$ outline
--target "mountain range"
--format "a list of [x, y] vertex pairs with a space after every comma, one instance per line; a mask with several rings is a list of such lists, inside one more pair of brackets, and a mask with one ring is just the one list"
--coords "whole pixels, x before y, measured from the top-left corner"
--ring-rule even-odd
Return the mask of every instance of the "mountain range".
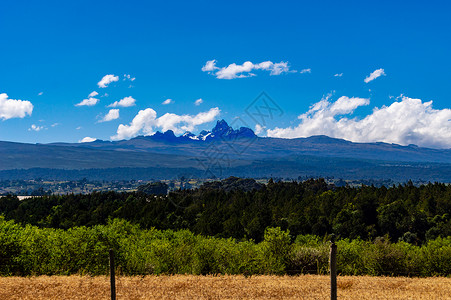
[[88, 143], [67, 143], [33, 144], [6, 142], [0, 142], [0, 178], [28, 178], [33, 174], [37, 176], [53, 178], [57, 176], [66, 177], [82, 176], [87, 177], [123, 179], [143, 179], [147, 177], [166, 179], [181, 175], [200, 177], [226, 177], [231, 175], [250, 177], [284, 177], [293, 178], [315, 176], [331, 176], [348, 179], [382, 179], [405, 180], [410, 179], [451, 182], [451, 149], [435, 149], [419, 147], [414, 145], [405, 146], [383, 143], [357, 143], [325, 136], [318, 136], [290, 139], [259, 137], [250, 129], [245, 127], [234, 129], [221, 119], [211, 131], [201, 131], [197, 136], [189, 131], [177, 137], [173, 131], [157, 132], [150, 136], [139, 136], [129, 140], [113, 141], [98, 140]]

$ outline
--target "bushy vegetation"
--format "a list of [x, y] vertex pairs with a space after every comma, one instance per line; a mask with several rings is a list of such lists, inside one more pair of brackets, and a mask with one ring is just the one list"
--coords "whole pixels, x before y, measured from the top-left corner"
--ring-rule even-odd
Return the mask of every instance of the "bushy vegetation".
[[[0, 274], [5, 275], [104, 274], [108, 272], [108, 249], [115, 249], [118, 273], [125, 275], [152, 274], [260, 274], [327, 273], [329, 243], [326, 239], [311, 235], [303, 235], [293, 238], [289, 233], [278, 228], [266, 228], [262, 242], [246, 241], [238, 241], [232, 238], [219, 238], [197, 235], [187, 230], [171, 230], [143, 229], [127, 221], [118, 219], [110, 220], [107, 225], [97, 225], [90, 227], [77, 227], [66, 229], [39, 228], [31, 225], [22, 225], [0, 218]], [[338, 241], [338, 273], [345, 275], [362, 274], [381, 275], [449, 276], [451, 272], [451, 237], [433, 239], [420, 247], [404, 242], [391, 243], [387, 240], [379, 239], [373, 242], [358, 239], [352, 240], [344, 239]]]
[[125, 193], [109, 192], [97, 192], [86, 195], [45, 196], [19, 201], [15, 196], [0, 197], [0, 212], [8, 220], [14, 220], [19, 223], [36, 225], [42, 227], [67, 229], [77, 226], [90, 226], [106, 224], [109, 218], [121, 218], [148, 229], [152, 227], [163, 230], [169, 229], [176, 230], [187, 229], [196, 234], [225, 238], [231, 237], [240, 240], [252, 239], [258, 242], [262, 241], [266, 227], [279, 227], [283, 230], [289, 230], [293, 236], [312, 234], [320, 236], [334, 233], [340, 238], [371, 240], [388, 235], [392, 241], [401, 240], [413, 245], [420, 245], [430, 240], [451, 235], [451, 186], [439, 183], [423, 185], [418, 188], [411, 184], [377, 188], [373, 186], [349, 187], [336, 187], [328, 184], [322, 179], [299, 182], [270, 182], [265, 185], [260, 185], [249, 179], [230, 178], [221, 182], [205, 184], [198, 189], [178, 190], [167, 195], [149, 195], [147, 187], [143, 185], [142, 192]]
[[451, 186], [438, 183], [416, 187], [411, 184], [377, 188], [373, 186], [349, 187], [334, 187], [320, 179], [301, 182], [273, 182], [263, 185], [249, 179], [230, 178], [221, 182], [206, 184], [197, 189], [175, 191], [166, 195], [154, 192], [154, 188], [167, 188], [160, 184], [145, 186], [138, 192], [128, 193], [105, 192], [86, 195], [48, 195], [20, 201], [13, 195], [0, 198], [0, 274], [106, 274], [108, 265], [108, 249], [115, 249], [119, 272], [126, 274], [266, 274], [327, 273], [329, 248], [328, 236], [333, 233], [338, 236], [338, 272], [349, 275], [382, 275], [449, 276], [451, 272]]

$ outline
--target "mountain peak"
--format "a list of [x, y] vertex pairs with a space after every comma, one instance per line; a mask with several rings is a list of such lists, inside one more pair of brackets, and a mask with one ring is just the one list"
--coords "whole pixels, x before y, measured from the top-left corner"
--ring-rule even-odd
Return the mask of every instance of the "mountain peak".
[[217, 121], [216, 125], [212, 130], [212, 134], [214, 134], [216, 136], [221, 136], [229, 134], [231, 132], [233, 132], [233, 128], [229, 126], [227, 122], [223, 119], [218, 121]]
[[155, 139], [171, 141], [175, 141], [177, 138], [172, 130], [167, 130], [166, 132], [162, 133], [159, 131], [158, 131], [151, 136], [151, 137]]
[[215, 127], [210, 131], [202, 130], [197, 136], [187, 130], [183, 135], [177, 136], [175, 134], [172, 130], [168, 130], [163, 133], [159, 131], [150, 136], [150, 139], [158, 141], [176, 142], [199, 141], [204, 141], [216, 139], [255, 138], [256, 136], [253, 130], [249, 128], [245, 127], [241, 127], [235, 130], [223, 119], [217, 121]]
[[227, 126], [227, 127], [229, 126], [227, 122], [223, 119], [219, 120], [218, 120], [216, 124], [216, 126]]
[[239, 127], [241, 128], [235, 130], [230, 126], [228, 124], [224, 119], [217, 121], [216, 125], [212, 130], [212, 137], [219, 138], [235, 138], [242, 137], [251, 138], [256, 137], [254, 131], [249, 128], [245, 127]]

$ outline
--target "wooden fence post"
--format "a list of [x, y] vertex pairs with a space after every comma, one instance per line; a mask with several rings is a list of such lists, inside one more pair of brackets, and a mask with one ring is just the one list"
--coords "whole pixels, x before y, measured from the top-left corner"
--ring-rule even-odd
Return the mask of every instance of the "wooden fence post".
[[335, 237], [336, 236], [332, 235], [331, 240], [330, 251], [329, 264], [330, 268], [331, 290], [331, 300], [337, 300], [337, 270], [336, 266], [337, 260], [337, 247], [335, 243]]
[[115, 270], [114, 253], [113, 249], [110, 249], [109, 252], [110, 271], [110, 280], [111, 296], [111, 300], [116, 300], [116, 295], [115, 276]]

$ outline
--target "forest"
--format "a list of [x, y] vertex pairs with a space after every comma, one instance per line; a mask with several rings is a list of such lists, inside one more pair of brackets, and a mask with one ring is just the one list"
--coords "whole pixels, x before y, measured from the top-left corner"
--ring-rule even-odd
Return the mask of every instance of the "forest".
[[254, 180], [231, 177], [221, 181], [207, 182], [195, 189], [180, 189], [167, 193], [168, 185], [160, 182], [150, 183], [139, 187], [136, 192], [96, 192], [89, 194], [45, 195], [19, 201], [15, 195], [0, 197], [0, 275], [31, 275], [106, 274], [108, 267], [108, 249], [114, 249], [117, 257], [118, 273], [126, 275], [163, 274], [295, 274], [304, 273], [327, 274], [329, 243], [332, 234], [337, 237], [339, 275], [354, 275], [448, 276], [451, 272], [451, 186], [439, 183], [431, 183], [417, 187], [410, 183], [388, 187], [361, 186], [354, 187], [329, 185], [322, 179], [311, 179], [304, 181], [258, 183]]
[[361, 186], [357, 187], [342, 186], [338, 187], [328, 184], [322, 179], [310, 179], [305, 181], [277, 182], [270, 180], [266, 185], [257, 183], [252, 179], [244, 179], [232, 177], [221, 181], [208, 182], [195, 189], [179, 189], [166, 194], [167, 186], [163, 183], [156, 183], [151, 186], [142, 186], [135, 192], [96, 192], [89, 194], [46, 195], [27, 199], [20, 201], [13, 194], [0, 198], [0, 213], [7, 220], [12, 220], [23, 225], [29, 224], [43, 228], [68, 229], [78, 226], [106, 225], [108, 220], [117, 218], [126, 220], [144, 229], [175, 230], [187, 229], [196, 234], [221, 238], [234, 238], [240, 240], [252, 240], [259, 242], [263, 240], [265, 229], [269, 227], [278, 227], [289, 232], [293, 236], [310, 234], [323, 237], [334, 233], [338, 238], [358, 239], [373, 241], [379, 237], [384, 237], [394, 242], [402, 240], [414, 245], [420, 245], [435, 238], [451, 236], [451, 186], [440, 183], [430, 183], [417, 187], [410, 183], [388, 187]]

